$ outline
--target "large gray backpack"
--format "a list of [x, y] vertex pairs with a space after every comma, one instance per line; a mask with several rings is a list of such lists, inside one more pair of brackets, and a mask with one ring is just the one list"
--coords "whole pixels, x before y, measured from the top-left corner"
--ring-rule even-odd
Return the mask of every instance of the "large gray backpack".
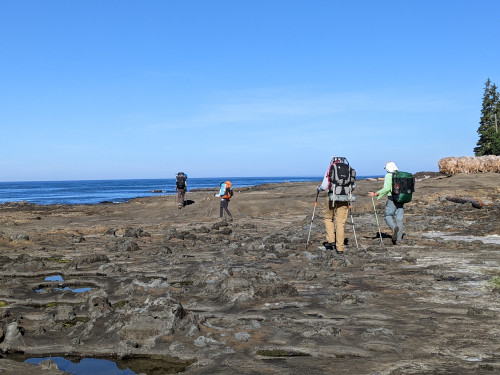
[[185, 189], [186, 187], [186, 181], [187, 177], [184, 172], [179, 172], [176, 176], [176, 188], [179, 189]]
[[355, 197], [352, 193], [355, 188], [356, 171], [350, 167], [349, 163], [345, 157], [333, 157], [331, 161], [329, 173], [330, 183], [330, 193], [329, 191], [330, 200], [335, 201], [354, 201]]

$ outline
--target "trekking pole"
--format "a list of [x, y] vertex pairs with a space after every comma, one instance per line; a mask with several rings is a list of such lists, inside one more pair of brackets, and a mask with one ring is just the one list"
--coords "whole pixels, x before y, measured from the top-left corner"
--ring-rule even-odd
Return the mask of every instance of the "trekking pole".
[[349, 204], [349, 208], [351, 219], [354, 235], [355, 238], [356, 248], [359, 249], [357, 238], [356, 234], [354, 220], [353, 222], [352, 205], [351, 196], [348, 197], [350, 197]]
[[308, 245], [312, 228], [313, 221], [315, 213], [315, 210], [317, 206], [317, 203], [319, 194], [319, 190], [318, 189], [315, 201], [314, 206], [313, 212], [311, 220], [309, 232], [306, 244], [306, 251], [308, 246]]
[[374, 200], [372, 195], [372, 202], [374, 209], [376, 221], [378, 229], [378, 231], [381, 243], [384, 248], [386, 246], [384, 245], [380, 229], [380, 227], [379, 223], [376, 209]]
[[[332, 202], [332, 206], [331, 211], [332, 209], [332, 215], [334, 215], [335, 213], [334, 208], [335, 210], [335, 203], [336, 187], [334, 183], [332, 186], [332, 196], [331, 200]], [[334, 219], [334, 228], [335, 238], [337, 238], [337, 222], [336, 217], [331, 216], [333, 217], [331, 218]]]

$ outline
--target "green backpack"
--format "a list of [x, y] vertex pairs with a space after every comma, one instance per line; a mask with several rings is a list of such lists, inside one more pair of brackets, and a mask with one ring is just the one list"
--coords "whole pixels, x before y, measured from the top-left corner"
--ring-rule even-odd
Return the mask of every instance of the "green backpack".
[[411, 173], [405, 172], [397, 171], [393, 173], [392, 180], [392, 193], [393, 201], [399, 203], [407, 203], [411, 201], [414, 190], [415, 181], [414, 177]]

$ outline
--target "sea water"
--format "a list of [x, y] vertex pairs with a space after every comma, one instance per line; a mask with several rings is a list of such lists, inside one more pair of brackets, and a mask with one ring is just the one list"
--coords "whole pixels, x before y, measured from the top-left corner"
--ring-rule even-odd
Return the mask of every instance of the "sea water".
[[[56, 181], [22, 182], [0, 182], [0, 203], [25, 201], [31, 203], [43, 205], [56, 204], [96, 204], [104, 202], [120, 203], [135, 198], [166, 194], [175, 194], [175, 178], [169, 179], [143, 179], [109, 180]], [[233, 183], [233, 188], [253, 186], [270, 183], [297, 182], [321, 182], [322, 177], [231, 177], [229, 178], [188, 178], [187, 183], [188, 191], [199, 188], [218, 188], [223, 181], [229, 180]], [[365, 176], [358, 179], [379, 176]]]
[[[0, 182], [0, 203], [25, 201], [31, 203], [43, 205], [54, 204], [97, 204], [103, 202], [109, 202], [118, 203], [127, 201], [134, 198], [166, 194], [175, 194], [175, 178], [170, 179], [144, 179], [110, 180], [59, 181], [25, 182]], [[234, 177], [230, 178], [188, 178], [187, 183], [188, 191], [198, 188], [219, 188], [221, 181], [230, 180], [235, 188], [252, 186], [269, 183], [308, 181], [320, 181], [322, 177]]]

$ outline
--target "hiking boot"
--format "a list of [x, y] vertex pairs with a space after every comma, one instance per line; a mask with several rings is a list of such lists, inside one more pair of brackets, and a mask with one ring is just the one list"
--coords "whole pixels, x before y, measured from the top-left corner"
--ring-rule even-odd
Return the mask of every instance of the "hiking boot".
[[343, 255], [344, 254], [344, 250], [340, 250], [336, 249], [336, 253], [339, 255]]
[[325, 248], [325, 250], [333, 251], [334, 249], [334, 245], [333, 243], [325, 242], [323, 244]]
[[397, 227], [394, 227], [392, 235], [392, 240], [394, 246], [397, 242], [398, 238], [397, 238], [399, 230], [399, 227], [395, 226]]

